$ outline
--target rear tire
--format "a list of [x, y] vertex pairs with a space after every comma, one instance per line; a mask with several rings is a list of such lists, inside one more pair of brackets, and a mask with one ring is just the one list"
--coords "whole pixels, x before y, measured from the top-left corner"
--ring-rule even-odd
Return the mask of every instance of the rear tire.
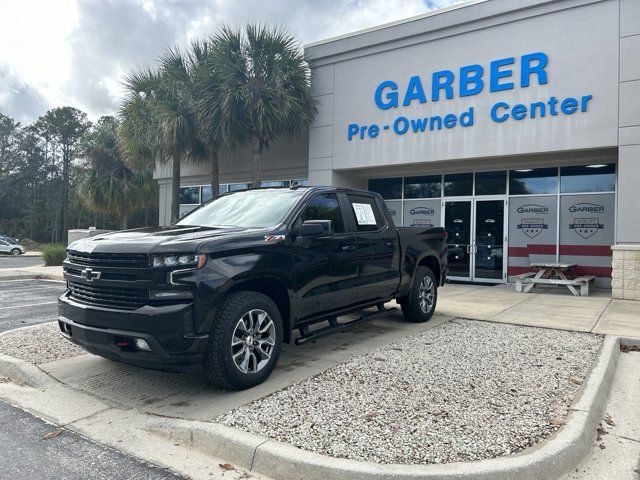
[[436, 278], [432, 270], [428, 267], [418, 267], [415, 272], [410, 293], [400, 303], [405, 319], [411, 322], [418, 323], [425, 322], [431, 319], [435, 311], [437, 300], [437, 283]]
[[276, 365], [282, 348], [283, 334], [282, 319], [277, 306], [270, 297], [258, 292], [248, 291], [238, 291], [225, 297], [213, 323], [208, 346], [203, 358], [203, 365], [207, 378], [216, 385], [225, 389], [238, 390], [250, 388], [259, 384], [268, 378]]
[[10, 251], [11, 255], [15, 256], [19, 256], [21, 253], [21, 251], [17, 248], [15, 248]]

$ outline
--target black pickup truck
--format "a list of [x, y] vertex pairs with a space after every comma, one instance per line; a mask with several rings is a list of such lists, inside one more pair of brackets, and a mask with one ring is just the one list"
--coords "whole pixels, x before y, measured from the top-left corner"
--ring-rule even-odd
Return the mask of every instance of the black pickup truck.
[[[429, 321], [436, 307], [437, 289], [445, 281], [446, 261], [445, 231], [441, 228], [395, 227], [381, 197], [375, 193], [330, 187], [295, 187], [272, 189], [258, 189], [219, 195], [170, 226], [109, 233], [79, 240], [70, 245], [63, 269], [68, 289], [59, 299], [59, 326], [63, 335], [92, 353], [111, 359], [149, 368], [178, 371], [203, 370], [212, 382], [227, 389], [243, 389], [259, 384], [269, 376], [277, 362], [283, 342], [290, 342], [297, 330], [296, 344], [386, 312], [384, 304], [395, 298], [409, 322]], [[370, 308], [378, 307], [344, 324], [338, 317]], [[308, 326], [323, 321], [329, 324], [322, 328]]]

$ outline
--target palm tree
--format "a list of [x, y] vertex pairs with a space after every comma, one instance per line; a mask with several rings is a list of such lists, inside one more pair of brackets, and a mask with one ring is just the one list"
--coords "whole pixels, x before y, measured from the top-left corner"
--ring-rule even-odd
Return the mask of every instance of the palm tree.
[[128, 220], [129, 214], [152, 203], [156, 194], [151, 169], [134, 170], [127, 165], [122, 155], [118, 140], [118, 130], [120, 126], [117, 118], [106, 116], [100, 118], [86, 138], [84, 142], [85, 155], [89, 161], [90, 168], [80, 183], [79, 190], [80, 196], [89, 209], [99, 213], [114, 213], [119, 216], [122, 230], [128, 228]]
[[211, 119], [210, 131], [228, 143], [234, 143], [243, 138], [249, 142], [252, 156], [252, 186], [257, 189], [261, 182], [261, 154], [277, 138], [283, 136], [295, 136], [307, 130], [316, 112], [315, 103], [311, 95], [310, 70], [304, 59], [301, 47], [295, 39], [280, 28], [273, 28], [258, 24], [248, 24], [243, 31], [226, 26], [210, 39], [212, 46], [210, 68], [219, 83], [212, 88], [204, 89], [201, 95], [199, 112], [206, 112], [203, 117]]
[[181, 161], [188, 159], [201, 148], [198, 141], [198, 126], [193, 109], [192, 81], [184, 55], [176, 47], [165, 51], [160, 58], [157, 70], [146, 68], [134, 70], [125, 80], [128, 95], [122, 107], [121, 114], [123, 125], [121, 134], [124, 148], [131, 161], [144, 164], [153, 164], [156, 160], [165, 163], [171, 161], [172, 173], [171, 222], [179, 218], [179, 198]]

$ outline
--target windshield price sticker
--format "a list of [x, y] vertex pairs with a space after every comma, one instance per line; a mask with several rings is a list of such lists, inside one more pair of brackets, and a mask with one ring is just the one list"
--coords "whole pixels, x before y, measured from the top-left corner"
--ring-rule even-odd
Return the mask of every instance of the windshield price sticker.
[[362, 203], [354, 203], [352, 204], [356, 217], [357, 221], [359, 225], [376, 225], [376, 220], [372, 208], [370, 204]]

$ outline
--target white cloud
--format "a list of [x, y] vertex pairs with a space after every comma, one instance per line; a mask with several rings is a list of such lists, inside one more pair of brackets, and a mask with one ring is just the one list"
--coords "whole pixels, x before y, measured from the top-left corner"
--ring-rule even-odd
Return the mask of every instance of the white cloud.
[[0, 28], [0, 110], [24, 121], [35, 118], [47, 108], [62, 105], [72, 105], [86, 111], [92, 117], [114, 112], [118, 105], [123, 74], [137, 64], [153, 62], [163, 48], [175, 43], [183, 44], [190, 39], [211, 33], [222, 23], [238, 24], [249, 20], [280, 24], [306, 43], [401, 19], [460, 2], [461, 0], [234, 0], [48, 0], [4, 0], [1, 7]]

